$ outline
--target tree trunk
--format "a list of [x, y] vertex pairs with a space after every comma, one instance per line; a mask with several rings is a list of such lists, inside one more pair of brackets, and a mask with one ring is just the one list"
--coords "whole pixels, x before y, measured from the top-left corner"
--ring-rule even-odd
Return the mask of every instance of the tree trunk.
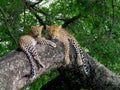
[[[46, 45], [39, 45], [39, 44], [36, 46], [40, 57], [42, 62], [46, 65], [46, 68], [41, 68], [37, 73], [36, 78], [42, 74], [50, 70], [57, 69], [59, 69], [60, 75], [60, 76], [50, 82], [47, 83], [49, 84], [44, 86], [40, 89], [44, 90], [48, 90], [45, 88], [47, 88], [50, 90], [62, 90], [60, 89], [67, 90], [80, 90], [81, 87], [86, 88], [92, 90], [120, 90], [120, 77], [116, 75], [101, 64], [93, 60], [87, 53], [83, 52], [85, 57], [87, 59], [85, 63], [89, 68], [89, 73], [90, 74], [86, 75], [83, 67], [81, 66], [77, 66], [76, 61], [76, 55], [73, 47], [71, 46], [70, 54], [71, 62], [68, 66], [65, 66], [64, 63], [64, 50], [63, 46], [60, 42], [56, 41], [54, 41], [57, 45], [57, 47], [56, 48]], [[22, 77], [30, 73], [30, 68], [29, 61], [24, 53], [21, 51], [14, 50], [0, 59], [0, 90], [17, 90], [21, 88], [25, 85], [33, 81], [32, 78], [30, 81], [28, 78]], [[61, 82], [56, 83], [56, 80], [58, 80]], [[59, 85], [60, 87], [57, 86]], [[64, 82], [64, 86], [63, 84]]]

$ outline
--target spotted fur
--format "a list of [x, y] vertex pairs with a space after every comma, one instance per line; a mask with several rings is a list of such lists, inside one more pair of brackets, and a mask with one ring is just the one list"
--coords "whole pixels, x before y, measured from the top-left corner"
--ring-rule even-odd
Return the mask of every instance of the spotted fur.
[[[56, 47], [56, 44], [48, 40], [46, 40], [46, 39], [41, 37], [41, 33], [42, 33], [43, 26], [32, 26], [30, 32], [28, 34], [21, 36], [18, 43], [19, 43], [19, 46], [26, 54], [28, 56], [31, 67], [31, 71], [30, 76], [31, 77], [33, 78], [36, 74], [35, 67], [37, 65], [38, 68], [42, 67], [43, 69], [45, 66], [41, 61], [39, 58], [35, 45], [38, 43], [43, 44], [43, 45], [48, 44], [54, 47]], [[36, 61], [36, 64], [35, 63]]]
[[52, 26], [46, 26], [47, 28], [46, 37], [50, 37], [54, 39], [57, 39], [63, 43], [65, 48], [65, 63], [68, 64], [70, 63], [69, 53], [70, 49], [70, 44], [69, 46], [70, 42], [75, 48], [77, 56], [77, 63], [79, 66], [83, 65], [84, 70], [87, 75], [88, 72], [85, 59], [87, 59], [83, 56], [85, 55], [81, 52], [83, 52], [81, 48], [80, 47], [80, 46], [74, 37], [70, 34], [64, 29], [60, 27], [55, 25], [50, 25]]
[[50, 25], [52, 26], [47, 26], [47, 29], [46, 36], [50, 36], [54, 39], [57, 39], [63, 43], [65, 48], [65, 63], [68, 64], [70, 63], [69, 52], [70, 47], [69, 42], [69, 40], [71, 40], [73, 44], [74, 48], [75, 47], [77, 55], [77, 61], [78, 65], [82, 65], [82, 63], [79, 50], [76, 48], [79, 48], [77, 42], [74, 37], [65, 30], [64, 29], [60, 27], [55, 25]]

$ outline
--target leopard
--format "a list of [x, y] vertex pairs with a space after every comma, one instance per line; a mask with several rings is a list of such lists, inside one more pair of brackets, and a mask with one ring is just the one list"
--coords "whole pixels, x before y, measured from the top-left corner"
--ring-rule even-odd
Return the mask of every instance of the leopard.
[[50, 26], [46, 25], [47, 30], [46, 33], [46, 37], [51, 37], [52, 39], [56, 39], [63, 43], [65, 50], [64, 49], [65, 57], [65, 63], [67, 66], [70, 62], [69, 54], [70, 50], [70, 40], [72, 44], [75, 48], [77, 55], [77, 63], [78, 65], [82, 65], [82, 62], [79, 50], [79, 45], [75, 38], [63, 28], [61, 26], [53, 25]]
[[36, 67], [39, 69], [41, 66], [41, 68], [45, 68], [45, 66], [41, 61], [37, 52], [36, 46], [37, 44], [46, 45], [51, 45], [52, 47], [56, 47], [56, 44], [53, 42], [49, 40], [48, 40], [41, 36], [43, 28], [42, 24], [41, 26], [33, 25], [35, 26], [31, 26], [31, 28], [29, 32], [27, 34], [23, 35], [19, 38], [18, 45], [21, 50], [26, 53], [27, 57], [28, 57], [31, 68], [30, 73], [28, 76], [28, 77], [33, 78], [36, 76], [35, 66]]
[[64, 47], [65, 51], [64, 49], [65, 57], [65, 63], [67, 66], [70, 62], [70, 56], [69, 55], [70, 51], [70, 47], [71, 43], [72, 45], [75, 49], [75, 51], [77, 55], [75, 56], [77, 56], [77, 60], [75, 61], [77, 61], [77, 65], [80, 66], [82, 66], [84, 71], [87, 76], [88, 76], [90, 71], [89, 66], [87, 63], [88, 61], [88, 59], [86, 58], [84, 50], [83, 50], [73, 35], [71, 34], [65, 29], [60, 26], [54, 25], [46, 25], [46, 30], [47, 28], [46, 35], [45, 34], [46, 38], [50, 37], [50, 38], [59, 40], [59, 41], [63, 43]]

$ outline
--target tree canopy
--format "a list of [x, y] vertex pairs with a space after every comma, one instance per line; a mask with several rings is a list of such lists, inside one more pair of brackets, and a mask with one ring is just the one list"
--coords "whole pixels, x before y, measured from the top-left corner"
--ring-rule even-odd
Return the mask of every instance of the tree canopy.
[[[120, 21], [119, 23], [120, 17], [120, 1], [118, 0], [35, 0], [37, 1], [31, 0], [1, 0], [0, 3], [0, 52], [0, 56], [2, 56], [11, 51], [17, 48], [17, 42], [20, 36], [23, 35], [29, 31], [32, 25], [50, 25], [54, 24], [63, 26], [67, 30], [75, 37], [84, 50], [90, 54], [93, 58], [99, 62], [103, 63], [104, 65], [118, 74], [120, 74], [120, 30], [119, 32], [120, 26]], [[59, 74], [55, 71], [56, 72], [53, 72], [48, 75], [43, 75], [43, 77], [41, 77], [41, 80], [44, 79], [45, 83], [52, 77], [54, 77]], [[43, 32], [43, 36], [44, 36], [45, 30], [44, 28]], [[38, 83], [33, 82], [33, 85]], [[43, 84], [38, 85], [42, 87]], [[32, 88], [32, 84], [30, 87]]]

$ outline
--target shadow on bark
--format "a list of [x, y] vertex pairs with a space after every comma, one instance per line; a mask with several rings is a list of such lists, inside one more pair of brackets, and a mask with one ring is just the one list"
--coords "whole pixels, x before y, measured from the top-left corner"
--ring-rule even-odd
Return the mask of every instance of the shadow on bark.
[[[41, 90], [48, 90], [46, 89], [53, 90], [62, 90], [60, 89], [67, 90], [80, 90], [81, 87], [90, 90], [120, 90], [120, 77], [116, 75], [108, 69], [103, 65], [93, 60], [87, 53], [83, 51], [83, 55], [85, 56], [86, 60], [84, 63], [86, 65], [89, 72], [86, 76], [86, 74], [83, 67], [81, 66], [77, 66], [76, 61], [76, 55], [73, 47], [71, 47], [70, 55], [71, 61], [69, 65], [68, 66], [64, 66], [64, 50], [63, 46], [60, 42], [56, 41], [54, 41], [57, 45], [56, 49], [52, 47], [47, 45], [39, 45], [39, 43], [36, 47], [41, 60], [47, 67], [46, 68], [42, 68], [38, 71], [37, 72], [36, 78], [41, 75], [48, 71], [55, 69], [59, 69], [60, 74], [61, 75], [56, 78], [52, 80], [42, 87]], [[32, 79], [24, 78], [22, 77], [30, 73], [30, 68], [29, 61], [26, 56], [22, 51], [21, 51], [16, 50], [9, 53], [0, 59], [0, 89], [3, 90], [18, 90], [27, 84], [33, 81]]]

